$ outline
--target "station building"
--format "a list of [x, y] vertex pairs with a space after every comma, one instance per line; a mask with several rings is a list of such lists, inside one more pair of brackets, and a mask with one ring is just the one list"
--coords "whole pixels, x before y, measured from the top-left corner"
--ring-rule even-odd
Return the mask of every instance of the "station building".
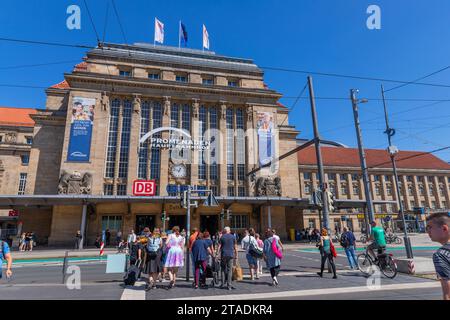
[[[163, 227], [162, 212], [168, 217], [166, 228], [176, 225], [186, 229], [186, 210], [180, 206], [177, 188], [188, 185], [213, 191], [219, 201], [219, 207], [203, 207], [199, 198], [199, 206], [191, 211], [191, 226], [215, 232], [220, 226], [220, 213], [225, 212], [225, 224], [240, 231], [253, 225], [262, 230], [270, 224], [282, 237], [286, 237], [286, 213], [293, 199], [299, 199], [299, 176], [296, 156], [288, 157], [280, 166], [267, 168], [251, 176], [245, 175], [252, 169], [296, 147], [298, 131], [288, 123], [288, 110], [278, 102], [281, 94], [265, 86], [263, 72], [252, 60], [222, 56], [209, 52], [137, 43], [133, 45], [107, 44], [88, 51], [82, 61], [57, 84], [46, 90], [47, 98], [45, 109], [28, 112], [28, 119], [32, 124], [23, 127], [18, 123], [3, 127], [2, 137], [20, 130], [29, 133], [33, 143], [22, 143], [22, 133], [15, 133], [21, 145], [15, 145], [16, 151], [6, 152], [9, 147], [2, 143], [0, 160], [9, 180], [4, 177], [0, 189], [4, 211], [18, 210], [21, 230], [35, 232], [41, 242], [56, 245], [72, 242], [75, 232], [85, 227], [87, 243], [91, 244], [102, 230], [109, 229], [113, 234], [119, 230], [126, 234], [132, 229], [139, 231], [145, 226]], [[157, 193], [152, 197], [137, 197], [133, 195], [133, 183], [137, 180], [155, 180]], [[19, 157], [23, 152], [30, 156], [26, 166], [20, 166]], [[15, 115], [15, 110], [4, 110]], [[141, 139], [150, 133], [147, 141]]]

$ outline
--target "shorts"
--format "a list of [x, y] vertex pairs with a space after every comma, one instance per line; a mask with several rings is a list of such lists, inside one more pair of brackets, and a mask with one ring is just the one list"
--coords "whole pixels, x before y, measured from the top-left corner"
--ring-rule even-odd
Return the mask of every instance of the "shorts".
[[257, 258], [248, 253], [247, 252], [246, 257], [247, 261], [249, 265], [251, 265], [256, 266], [257, 264]]
[[374, 242], [368, 246], [368, 249], [378, 250], [380, 252], [378, 253], [382, 253], [380, 251], [386, 250], [384, 249], [387, 247], [378, 245], [378, 243]]

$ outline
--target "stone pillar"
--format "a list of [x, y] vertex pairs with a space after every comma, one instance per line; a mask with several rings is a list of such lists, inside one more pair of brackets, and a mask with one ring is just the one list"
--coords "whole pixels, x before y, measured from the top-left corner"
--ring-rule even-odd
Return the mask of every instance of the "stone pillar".
[[[191, 140], [199, 140], [203, 138], [199, 136], [199, 106], [198, 99], [193, 99], [192, 108], [192, 123]], [[198, 185], [198, 177], [199, 155], [199, 150], [191, 150], [190, 168], [191, 166], [190, 175], [190, 181], [191, 185]]]
[[438, 208], [442, 208], [441, 207], [442, 202], [445, 198], [440, 195], [440, 185], [439, 181], [438, 176], [434, 176], [433, 178], [433, 182], [435, 187], [435, 191], [434, 196]]
[[[245, 162], [246, 160], [246, 173], [250, 172], [252, 169], [257, 167], [258, 163], [258, 158], [256, 133], [254, 121], [255, 117], [254, 116], [253, 106], [247, 104], [246, 113], [246, 123], [245, 127], [246, 131], [245, 143], [246, 149]], [[250, 176], [246, 178], [246, 182], [247, 192], [248, 196], [254, 196], [255, 194], [254, 186], [256, 181], [256, 174], [253, 182]]]
[[[415, 203], [416, 206], [419, 207], [421, 206], [421, 196], [419, 192], [418, 181], [417, 176], [413, 176], [413, 191]], [[412, 207], [409, 209], [411, 210], [414, 208]]]
[[[159, 194], [161, 196], [167, 196], [168, 194], [166, 189], [168, 184], [169, 176], [169, 149], [161, 149], [160, 173]], [[166, 96], [165, 98], [164, 96], [163, 112], [162, 127], [170, 127], [170, 108], [171, 104], [170, 97]], [[162, 132], [162, 139], [169, 139], [171, 134], [167, 131], [164, 132]]]
[[131, 196], [133, 182], [138, 178], [137, 176], [139, 147], [140, 133], [140, 124], [141, 100], [139, 95], [134, 95], [133, 104], [133, 109], [132, 113], [130, 138], [129, 154], [127, 188], [127, 194]]
[[450, 179], [448, 176], [444, 176], [444, 196], [446, 203], [447, 209], [449, 209], [450, 207], [450, 183], [449, 179]]
[[227, 170], [226, 153], [227, 149], [226, 128], [226, 102], [222, 101], [220, 104], [220, 116], [219, 125], [221, 136], [219, 143], [220, 153], [219, 164], [220, 162], [219, 168], [220, 190], [220, 196], [228, 196], [227, 189]]

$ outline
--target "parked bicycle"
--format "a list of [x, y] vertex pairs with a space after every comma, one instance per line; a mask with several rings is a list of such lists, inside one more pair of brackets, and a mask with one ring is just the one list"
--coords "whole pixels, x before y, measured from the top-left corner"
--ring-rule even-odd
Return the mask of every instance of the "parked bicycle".
[[376, 261], [372, 258], [368, 252], [367, 247], [365, 253], [359, 254], [357, 258], [358, 266], [360, 271], [366, 275], [371, 275], [374, 271], [372, 265], [376, 265], [384, 275], [388, 278], [393, 279], [397, 274], [397, 266], [393, 258], [393, 254], [386, 254], [384, 249], [378, 249], [377, 259]]
[[391, 244], [393, 243], [398, 244], [402, 244], [402, 239], [395, 234], [391, 233], [385, 236], [386, 242], [387, 244]]
[[360, 238], [360, 242], [364, 243], [363, 244], [367, 243], [367, 235], [366, 234], [362, 234]]

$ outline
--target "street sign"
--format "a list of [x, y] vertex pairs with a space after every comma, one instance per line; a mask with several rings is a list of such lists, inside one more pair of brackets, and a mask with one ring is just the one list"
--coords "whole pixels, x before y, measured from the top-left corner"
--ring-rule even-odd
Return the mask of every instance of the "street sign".
[[218, 206], [219, 204], [215, 197], [214, 198], [213, 192], [209, 192], [209, 194], [207, 198], [203, 204], [203, 206], [207, 207], [214, 206]]
[[133, 184], [133, 186], [132, 191], [134, 196], [155, 196], [156, 192], [156, 184], [155, 180], [135, 180]]
[[18, 217], [19, 215], [19, 211], [17, 210], [10, 210], [9, 213], [9, 217]]

